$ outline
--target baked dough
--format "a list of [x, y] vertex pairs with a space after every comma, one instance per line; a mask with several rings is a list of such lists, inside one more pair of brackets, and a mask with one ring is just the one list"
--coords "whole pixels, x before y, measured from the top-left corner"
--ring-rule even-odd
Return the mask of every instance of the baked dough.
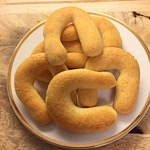
[[66, 61], [67, 55], [66, 49], [65, 49], [60, 40], [61, 34], [65, 26], [69, 24], [71, 22], [73, 22], [76, 28], [82, 47], [84, 53], [88, 56], [96, 56], [100, 54], [102, 52], [103, 48], [102, 40], [98, 30], [91, 17], [88, 13], [79, 8], [75, 7], [65, 7], [58, 10], [57, 10], [48, 17], [45, 23], [43, 32], [44, 36], [45, 46], [45, 51], [48, 61], [53, 65], [58, 65], [62, 64]]
[[[93, 16], [92, 17], [92, 18], [98, 29], [102, 38], [103, 46], [104, 47], [115, 47], [122, 48], [122, 40], [119, 32], [113, 23], [107, 19], [103, 17]], [[61, 36], [62, 42], [67, 41], [75, 41], [79, 40], [78, 34], [74, 25], [73, 24], [69, 24], [71, 25], [66, 26], [63, 31]]]
[[[35, 89], [34, 86], [34, 82], [39, 74], [45, 70], [49, 70], [52, 74], [53, 76], [57, 74], [62, 71], [66, 70], [67, 68], [66, 69], [65, 65], [55, 66], [55, 67], [51, 65], [50, 64], [47, 60], [47, 59], [44, 53], [38, 53], [40, 54], [35, 54], [30, 56], [23, 61], [19, 66], [15, 74], [15, 79], [14, 81], [16, 93], [20, 101], [26, 106], [35, 122], [40, 125], [44, 125], [51, 121], [51, 117], [47, 111], [47, 108], [45, 103], [38, 93]], [[72, 94], [71, 92], [71, 98], [73, 101], [75, 105], [76, 103], [76, 94], [74, 90]]]
[[[137, 100], [139, 90], [140, 76], [140, 69], [137, 60], [128, 52], [120, 48], [108, 47], [109, 48], [104, 48], [104, 49], [101, 55], [97, 56], [98, 57], [89, 58], [85, 66], [86, 69], [88, 69], [96, 71], [102, 71], [107, 70], [114, 69], [118, 70], [119, 74], [117, 81], [116, 89], [116, 93], [115, 98], [113, 104], [114, 109], [118, 112], [123, 115], [126, 115], [132, 112], [132, 110], [133, 110]], [[87, 91], [93, 97], [95, 97], [95, 92], [92, 92], [93, 90], [91, 92]], [[80, 99], [80, 103], [85, 100]], [[78, 93], [80, 93], [80, 89], [79, 88]]]
[[116, 81], [114, 77], [111, 73], [107, 72], [98, 72], [85, 69], [74, 69], [76, 70], [71, 70], [59, 73], [53, 78], [48, 87], [46, 95], [46, 104], [48, 112], [50, 113], [53, 120], [62, 127], [67, 130], [75, 132], [92, 132], [105, 130], [112, 126], [115, 122], [117, 118], [117, 114], [115, 110], [110, 106], [105, 105], [103, 106], [94, 107], [90, 108], [81, 108], [73, 104], [70, 95], [71, 92], [79, 88], [90, 88], [97, 89], [99, 88], [104, 89], [111, 88], [115, 86], [116, 86]]
[[[86, 62], [88, 58], [83, 52], [81, 46], [80, 42], [78, 41], [72, 41], [70, 42], [63, 42], [63, 44], [66, 49], [68, 53], [68, 55], [67, 59], [65, 63], [68, 68], [71, 69], [84, 68]], [[38, 79], [41, 81], [49, 83], [53, 77], [53, 76], [50, 71], [46, 70], [44, 71], [40, 74], [39, 75], [37, 78]], [[41, 41], [34, 49], [31, 54], [32, 55], [40, 53], [45, 53], [44, 46], [44, 41]]]

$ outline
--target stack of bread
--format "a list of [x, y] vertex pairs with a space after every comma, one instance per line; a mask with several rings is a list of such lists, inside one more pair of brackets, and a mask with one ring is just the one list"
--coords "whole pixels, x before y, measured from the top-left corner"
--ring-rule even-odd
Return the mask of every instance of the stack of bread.
[[[132, 112], [136, 103], [139, 89], [140, 71], [138, 63], [134, 57], [128, 52], [122, 49], [122, 42], [120, 34], [112, 22], [103, 17], [90, 16], [88, 13], [81, 9], [76, 7], [65, 7], [55, 11], [45, 21], [43, 34], [44, 36], [44, 40], [36, 46], [32, 53], [32, 55], [25, 59], [19, 66], [15, 75], [15, 87], [16, 93], [21, 102], [26, 106], [35, 122], [39, 125], [44, 125], [48, 123], [52, 120], [65, 129], [74, 132], [93, 132], [105, 130], [113, 126], [117, 119], [117, 114], [126, 115]], [[116, 91], [115, 98], [113, 102], [113, 106], [105, 105], [101, 106], [97, 106], [97, 89], [107, 89], [116, 87]], [[49, 83], [46, 93], [46, 99], [45, 102], [34, 88], [34, 83], [36, 79]], [[119, 73], [117, 80], [115, 78], [113, 74], [106, 70], [117, 69]], [[78, 106], [77, 102], [78, 100], [82, 107]]]

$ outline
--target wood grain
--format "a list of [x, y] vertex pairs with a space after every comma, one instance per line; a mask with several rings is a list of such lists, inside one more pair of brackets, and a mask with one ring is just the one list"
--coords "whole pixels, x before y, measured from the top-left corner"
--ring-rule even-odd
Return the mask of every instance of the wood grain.
[[[121, 20], [128, 25], [139, 34], [150, 50], [150, 1], [146, 0], [146, 1], [137, 0], [135, 1], [121, 0], [123, 1], [104, 0], [100, 1], [92, 0], [81, 1], [69, 0], [62, 1], [58, 0], [55, 1], [51, 0], [31, 0], [33, 1], [25, 0], [1, 0], [0, 5], [0, 44], [0, 105], [0, 150], [14, 150], [18, 149], [22, 150], [36, 150], [40, 149], [47, 150], [51, 149], [56, 150], [63, 150], [65, 149], [47, 143], [41, 140], [27, 130], [21, 123], [16, 116], [10, 104], [7, 93], [7, 73], [8, 69], [9, 61], [14, 50], [17, 45], [24, 35], [33, 27], [37, 24], [46, 19], [49, 14], [57, 9], [61, 7], [68, 6], [77, 6], [87, 11], [94, 11], [111, 15], [112, 16]], [[139, 124], [128, 134], [119, 140], [113, 143], [103, 147], [95, 148], [95, 150], [119, 150], [117, 149], [126, 150], [150, 150], [150, 109]]]
[[111, 2], [113, 1], [108, 2], [106, 1], [102, 2], [99, 0], [100, 1], [89, 2], [91, 1], [83, 2], [85, 1], [75, 2], [77, 1], [71, 2], [73, 1], [68, 2], [66, 1], [63, 3], [55, 1], [50, 2], [45, 4], [46, 3], [28, 3], [24, 4], [20, 3], [8, 4], [10, 3], [4, 3], [0, 8], [0, 12], [4, 14], [26, 14], [31, 13], [29, 14], [43, 13], [47, 13], [49, 14], [58, 9], [62, 7], [69, 6], [76, 6], [83, 9], [87, 11], [108, 12], [115, 12], [138, 11], [149, 11], [150, 6], [150, 2], [148, 1], [117, 1]]
[[[39, 3], [37, 2], [43, 3], [48, 2], [46, 3], [50, 2], [54, 2], [54, 0], [31, 0], [33, 1], [29, 0], [5, 0], [6, 5], [8, 3], [14, 4], [12, 3], [20, 3], [18, 4], [23, 3]], [[103, 2], [101, 1], [105, 2], [103, 1], [109, 2], [114, 1], [112, 2], [117, 1], [119, 0], [84, 0], [82, 1], [78, 0], [74, 1], [76, 0], [55, 0], [55, 2], [59, 1], [58, 2], [60, 1], [62, 3], [75, 1], [73, 2], [87, 2], [100, 1]], [[129, 1], [127, 0], [120, 0], [121, 1]], [[136, 0], [137, 1], [142, 1], [140, 0]], [[135, 1], [135, 0], [131, 0], [131, 1]], [[144, 1], [148, 1], [150, 0], [146, 0]]]

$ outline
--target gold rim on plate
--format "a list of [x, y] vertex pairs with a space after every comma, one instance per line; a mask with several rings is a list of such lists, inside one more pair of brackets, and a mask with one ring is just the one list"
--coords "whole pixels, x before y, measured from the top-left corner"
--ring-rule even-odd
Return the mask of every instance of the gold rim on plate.
[[[17, 46], [11, 58], [8, 71], [7, 82], [7, 88], [10, 101], [13, 108], [17, 116], [24, 126], [34, 134], [38, 136], [40, 138], [52, 144], [63, 147], [70, 148], [92, 148], [102, 146], [113, 142], [120, 138], [126, 134], [137, 125], [138, 122], [140, 121], [147, 111], [150, 103], [150, 92], [149, 94], [146, 102], [142, 110], [133, 122], [126, 128], [122, 131], [115, 135], [109, 138], [102, 141], [86, 144], [73, 144], [65, 143], [49, 138], [33, 128], [23, 117], [19, 111], [16, 105], [12, 94], [11, 83], [11, 73], [14, 60], [16, 55], [19, 50], [19, 49], [23, 43], [28, 37], [34, 31], [45, 23], [45, 21], [43, 21], [30, 30], [22, 39]], [[137, 33], [134, 31], [127, 25], [121, 21], [111, 16], [105, 14], [92, 12], [88, 12], [92, 15], [96, 15], [110, 19], [122, 25], [127, 29], [133, 33], [142, 45], [148, 57], [148, 58], [150, 62], [150, 53], [146, 45]]]

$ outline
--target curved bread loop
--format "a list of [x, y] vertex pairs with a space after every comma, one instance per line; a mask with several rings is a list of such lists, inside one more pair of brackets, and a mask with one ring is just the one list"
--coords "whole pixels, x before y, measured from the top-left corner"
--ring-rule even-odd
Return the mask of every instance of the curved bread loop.
[[67, 55], [66, 49], [65, 49], [60, 40], [60, 38], [62, 31], [66, 25], [73, 21], [74, 24], [77, 30], [78, 35], [84, 52], [87, 56], [95, 56], [99, 55], [102, 51], [103, 48], [102, 41], [101, 37], [96, 26], [88, 13], [87, 13], [81, 9], [74, 7], [66, 7], [56, 11], [49, 16], [45, 23], [43, 32], [45, 41], [45, 52], [49, 62], [53, 65], [58, 65], [62, 64], [66, 61]]
[[115, 110], [110, 106], [104, 105], [106, 106], [101, 106], [90, 108], [82, 108], [75, 106], [72, 102], [70, 97], [70, 93], [76, 89], [81, 88], [91, 88], [96, 89], [98, 88], [105, 89], [114, 87], [116, 85], [116, 81], [114, 77], [111, 73], [105, 72], [101, 72], [101, 73], [85, 69], [77, 69], [75, 70], [71, 70], [59, 73], [60, 74], [56, 75], [50, 83], [47, 90], [46, 97], [46, 104], [49, 112], [52, 116], [52, 118], [54, 121], [65, 129], [70, 131], [77, 132], [90, 132], [101, 131], [107, 129], [112, 126], [115, 122], [117, 118], [117, 114]]
[[[80, 41], [78, 41], [78, 37], [77, 32], [73, 24], [72, 24], [65, 27], [62, 33], [61, 40], [63, 41], [62, 43], [66, 49], [68, 53], [68, 56], [66, 61], [65, 63], [70, 69], [83, 68], [85, 65], [87, 58], [87, 56], [83, 54], [69, 54], [70, 53], [83, 53], [82, 47], [80, 43]], [[114, 25], [113, 23], [112, 23], [108, 20], [102, 17], [96, 17], [94, 16], [92, 17], [99, 30], [101, 34], [104, 47], [122, 47], [122, 43], [120, 35], [117, 29]], [[85, 103], [85, 95], [80, 93], [80, 99], [84, 99], [83, 100], [84, 104], [81, 104], [86, 107], [95, 106], [97, 102], [97, 100], [93, 97], [88, 103], [88, 99]], [[48, 71], [43, 72], [38, 78], [39, 79], [45, 82], [49, 82], [52, 78], [52, 77]], [[40, 44], [34, 50], [32, 54], [42, 52], [44, 52], [44, 41]], [[89, 97], [89, 96], [91, 97], [90, 93], [86, 96]], [[70, 42], [63, 42], [65, 41], [69, 41], [70, 39]], [[41, 48], [41, 52], [40, 50]], [[83, 95], [83, 98], [82, 97]]]
[[104, 48], [105, 47], [115, 47], [122, 48], [122, 40], [120, 34], [118, 30], [112, 22], [105, 18], [101, 17], [94, 17], [96, 16], [92, 17], [101, 35]]
[[[78, 41], [73, 41], [69, 42], [63, 42], [63, 44], [65, 47], [68, 53], [68, 55], [67, 59], [65, 63], [66, 65], [69, 69], [84, 68], [86, 62], [88, 58], [84, 53], [83, 55], [83, 53], [80, 42]], [[53, 77], [53, 76], [50, 71], [46, 70], [44, 71], [40, 74], [38, 75], [37, 79], [39, 79], [41, 81], [49, 83]], [[34, 49], [31, 54], [32, 55], [40, 53], [45, 53], [45, 50], [44, 41], [43, 41], [39, 43]]]
[[[15, 74], [15, 81], [14, 81], [16, 93], [18, 97], [21, 101], [27, 108], [32, 116], [32, 117], [37, 124], [42, 125], [46, 124], [51, 121], [51, 117], [50, 114], [48, 114], [46, 105], [34, 87], [34, 82], [39, 74], [43, 72], [45, 70], [50, 70], [50, 72], [54, 75], [58, 74], [60, 72], [65, 70], [65, 66], [64, 65], [58, 66], [53, 67], [55, 66], [50, 65], [44, 53], [39, 53], [41, 54], [36, 54], [29, 57], [24, 60], [19, 66]], [[72, 96], [75, 104], [76, 102], [75, 97], [75, 93], [73, 93]]]
[[[113, 23], [107, 19], [102, 17], [92, 16], [92, 18], [98, 29], [102, 38], [103, 46], [104, 47], [115, 47], [122, 48], [122, 40], [119, 32]], [[74, 41], [79, 39], [78, 34], [76, 30], [76, 29], [73, 24], [66, 26], [64, 30], [65, 36], [64, 36], [62, 32], [62, 37], [65, 37], [61, 39], [63, 40], [61, 41]]]
[[[86, 64], [85, 68], [88, 69], [96, 71], [102, 71], [106, 70], [115, 69], [119, 71], [119, 75], [117, 80], [116, 91], [115, 99], [113, 105], [114, 109], [121, 114], [125, 115], [129, 114], [133, 110], [137, 100], [139, 88], [140, 76], [140, 71], [138, 63], [134, 57], [128, 52], [122, 49], [118, 48], [108, 47], [110, 48], [104, 48], [104, 49], [101, 55], [98, 56], [93, 58], [89, 58]], [[96, 94], [91, 92], [90, 94], [94, 96]], [[80, 91], [81, 90], [77, 91], [80, 92]], [[88, 92], [89, 93], [89, 89]]]
[[[92, 17], [100, 33], [102, 38], [104, 48], [105, 47], [116, 47], [121, 48], [122, 46], [122, 42], [121, 37], [119, 32], [113, 23], [107, 19], [106, 19], [102, 17], [96, 17], [94, 16]], [[96, 90], [88, 90], [90, 89], [84, 90], [80, 89], [80, 93], [79, 91], [78, 96], [82, 106], [85, 107], [91, 107], [96, 106], [97, 102], [97, 94]], [[78, 59], [77, 58], [77, 56], [71, 57], [67, 59], [66, 64], [68, 67], [73, 68], [78, 67], [77, 65], [81, 64], [81, 63], [82, 61], [82, 65], [80, 67], [80, 68], [84, 66], [85, 66], [86, 61], [85, 60], [86, 56], [82, 56], [85, 54], [82, 55], [80, 53]], [[78, 37], [77, 34], [76, 30], [69, 30], [69, 25], [68, 27], [68, 31], [72, 31], [72, 34], [69, 35], [73, 35], [75, 36], [70, 36], [70, 40], [72, 37]], [[67, 32], [67, 28], [65, 29], [66, 31], [64, 32]], [[78, 38], [76, 38], [77, 41]], [[76, 60], [78, 60], [78, 61], [74, 61]], [[71, 28], [73, 28], [72, 26]], [[92, 93], [94, 94], [91, 94]]]
[[[96, 16], [92, 17], [96, 25], [97, 26], [102, 38], [104, 48], [107, 47], [115, 47], [122, 48], [122, 42], [121, 37], [119, 32], [113, 23], [107, 19], [106, 19], [102, 17], [94, 17]], [[92, 107], [96, 105], [97, 103], [97, 96], [96, 91], [92, 90], [91, 91], [87, 89], [88, 90], [84, 90], [80, 89], [78, 95], [80, 102], [83, 107]], [[74, 32], [74, 36], [76, 37], [76, 32]], [[91, 94], [92, 93], [94, 94]]]

